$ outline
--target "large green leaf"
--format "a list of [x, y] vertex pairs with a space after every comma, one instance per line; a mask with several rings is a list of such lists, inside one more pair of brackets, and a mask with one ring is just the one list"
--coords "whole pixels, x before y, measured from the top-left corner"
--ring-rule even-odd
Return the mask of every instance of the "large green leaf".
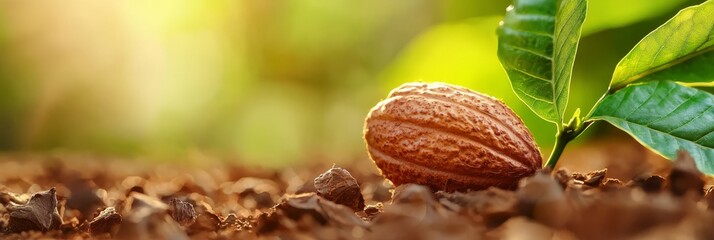
[[647, 83], [631, 85], [615, 93], [604, 98], [591, 115], [591, 119], [604, 120], [627, 132], [639, 141], [665, 157], [673, 159], [679, 149], [685, 149], [692, 155], [701, 170], [708, 173], [714, 173], [714, 95], [700, 90], [684, 86], [671, 81], [653, 81]]
[[610, 85], [612, 90], [620, 89], [631, 83], [647, 81], [666, 80], [694, 83], [705, 83], [714, 81], [714, 71], [710, 71], [714, 66], [714, 0], [710, 0], [699, 5], [686, 8], [681, 11], [674, 17], [642, 39], [617, 65]]
[[500, 60], [509, 77], [513, 89], [517, 96], [537, 114], [546, 120], [560, 125], [563, 120], [563, 116], [568, 100], [571, 73], [582, 26], [586, 12], [586, 0], [515, 0], [513, 5], [508, 8], [506, 15], [498, 30], [499, 39], [498, 54]]

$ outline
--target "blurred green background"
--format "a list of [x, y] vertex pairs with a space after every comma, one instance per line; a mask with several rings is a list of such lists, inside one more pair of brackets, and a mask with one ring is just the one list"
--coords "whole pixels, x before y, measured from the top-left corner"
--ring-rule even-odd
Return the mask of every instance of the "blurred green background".
[[[120, 1], [86, 0], [47, 1], [35, 0], [0, 0], [0, 152], [46, 152], [59, 151], [170, 157], [195, 152], [234, 156], [241, 161], [276, 166], [320, 159], [333, 163], [366, 158], [362, 137], [362, 122], [367, 112], [394, 87], [409, 81], [439, 81], [462, 85], [502, 99], [521, 115], [546, 155], [551, 150], [554, 126], [537, 118], [514, 95], [496, 56], [496, 27], [510, 1], [447, 0], [443, 1], [411, 0], [396, 1], [255, 0], [190, 1], [186, 0]], [[588, 110], [606, 88], [615, 64], [638, 40], [684, 7], [702, 1], [590, 0], [588, 15], [575, 66], [568, 117], [577, 106]]]

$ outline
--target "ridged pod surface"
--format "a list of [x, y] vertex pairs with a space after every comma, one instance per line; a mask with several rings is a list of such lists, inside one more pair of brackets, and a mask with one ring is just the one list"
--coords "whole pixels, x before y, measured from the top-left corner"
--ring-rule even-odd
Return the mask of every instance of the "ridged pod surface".
[[502, 102], [494, 98], [462, 87], [441, 83], [407, 83], [393, 90], [386, 99], [378, 103], [369, 113], [365, 121], [364, 136], [370, 157], [381, 170], [383, 175], [397, 185], [415, 183], [428, 186], [435, 190], [450, 191], [472, 189], [484, 189], [492, 186], [509, 189], [516, 187], [519, 180], [523, 177], [531, 175], [541, 167], [541, 156], [531, 134], [517, 115]]

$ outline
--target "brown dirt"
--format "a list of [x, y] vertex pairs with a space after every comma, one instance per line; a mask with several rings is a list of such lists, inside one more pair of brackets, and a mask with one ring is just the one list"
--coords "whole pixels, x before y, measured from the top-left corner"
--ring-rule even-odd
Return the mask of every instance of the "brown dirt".
[[395, 188], [366, 163], [335, 169], [325, 165], [315, 165], [284, 169], [280, 171], [254, 169], [228, 164], [209, 164], [196, 167], [185, 165], [155, 164], [88, 157], [14, 157], [0, 161], [0, 239], [71, 238], [170, 239], [477, 239], [714, 239], [714, 198], [709, 179], [692, 167], [691, 158], [682, 154], [665, 172], [641, 171], [630, 178], [614, 178], [607, 169], [583, 173], [573, 172], [563, 169], [553, 172], [542, 171], [531, 177], [522, 179], [517, 190], [488, 189], [480, 191], [458, 192], [433, 191], [426, 186], [406, 184]]

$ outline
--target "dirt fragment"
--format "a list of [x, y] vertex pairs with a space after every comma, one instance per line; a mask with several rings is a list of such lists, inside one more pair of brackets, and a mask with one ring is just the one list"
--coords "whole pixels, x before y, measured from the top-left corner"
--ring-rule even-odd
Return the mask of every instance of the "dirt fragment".
[[[429, 188], [425, 186], [413, 184], [404, 184], [397, 187], [394, 192], [392, 204], [385, 207], [384, 212], [375, 218], [373, 224], [377, 225], [393, 221], [410, 221], [414, 220], [426, 224], [440, 222], [456, 214], [445, 208], [436, 201], [434, 196]], [[406, 219], [413, 219], [411, 220], [404, 220]]]
[[239, 200], [244, 207], [251, 208], [266, 209], [275, 205], [280, 191], [276, 183], [271, 180], [251, 177], [243, 177], [230, 186], [230, 189], [224, 189], [224, 193], [238, 193], [240, 198]]
[[204, 212], [196, 217], [195, 221], [189, 227], [189, 233], [195, 233], [205, 231], [212, 231], [210, 232], [217, 231], [221, 226], [221, 222], [220, 218], [216, 215], [212, 213], [208, 212]]
[[481, 219], [487, 227], [492, 228], [498, 226], [510, 218], [519, 214], [518, 201], [514, 192], [492, 187], [488, 189], [479, 191], [470, 191], [465, 193], [457, 192], [450, 193], [441, 191], [436, 193], [437, 197], [442, 199], [441, 204], [445, 200], [455, 204], [461, 208], [455, 210], [470, 216], [475, 219]]
[[670, 191], [676, 196], [682, 196], [690, 193], [700, 197], [704, 195], [704, 181], [702, 178], [702, 174], [697, 168], [694, 160], [689, 153], [683, 150], [677, 151], [677, 157], [674, 161], [672, 170], [669, 177], [670, 183]]
[[56, 195], [56, 190], [54, 187], [49, 190], [33, 194], [26, 204], [18, 205], [11, 203], [7, 206], [7, 209], [10, 213], [10, 217], [7, 225], [7, 231], [15, 233], [32, 230], [41, 231], [45, 232], [54, 229], [58, 229], [63, 222], [57, 209], [58, 207], [58, 203]]
[[619, 179], [611, 178], [606, 178], [602, 183], [600, 186], [601, 190], [605, 191], [609, 191], [616, 190], [620, 189], [624, 187], [623, 183]]
[[565, 226], [570, 217], [571, 209], [562, 188], [559, 183], [552, 178], [545, 172], [540, 172], [533, 176], [522, 179], [519, 184], [519, 188], [515, 193], [518, 200], [518, 208], [520, 213], [550, 227], [559, 228]]
[[169, 203], [169, 210], [168, 208], [169, 213], [174, 220], [183, 226], [187, 226], [191, 224], [196, 221], [197, 215], [195, 210], [192, 204], [188, 202], [180, 200], [176, 198], [172, 198]]
[[523, 217], [515, 217], [517, 218], [512, 218], [507, 221], [497, 229], [492, 232], [490, 232], [486, 235], [494, 239], [509, 239], [515, 240], [519, 239], [544, 240], [549, 240], [553, 238], [553, 230], [549, 227]]
[[157, 198], [137, 192], [132, 192], [129, 197], [124, 203], [123, 218], [116, 237], [120, 239], [189, 239], [186, 233], [178, 223], [174, 221], [168, 213], [169, 206]]
[[707, 209], [712, 210], [714, 210], [714, 186], [710, 186], [707, 190], [705, 195], [704, 198], [705, 203], [707, 203]]
[[63, 221], [63, 225], [62, 223], [59, 228], [63, 233], [69, 233], [74, 232], [78, 230], [78, 226], [80, 225], [79, 220], [75, 217], [67, 221]]
[[638, 187], [648, 193], [655, 193], [660, 191], [665, 188], [666, 181], [664, 178], [658, 175], [639, 175], [630, 181], [627, 185], [632, 186]]
[[282, 199], [280, 203], [274, 207], [274, 211], [267, 214], [262, 214], [258, 219], [257, 230], [259, 234], [265, 234], [280, 230], [284, 231], [292, 229], [300, 229], [304, 230], [311, 229], [317, 226], [329, 225], [336, 228], [350, 229], [355, 228], [365, 228], [369, 225], [358, 217], [353, 210], [345, 206], [332, 202], [321, 197], [314, 193], [306, 193], [297, 195], [290, 195]]
[[226, 218], [222, 220], [221, 227], [221, 229], [226, 229], [233, 228], [238, 231], [247, 230], [253, 229], [249, 221], [249, 219], [243, 219], [239, 218], [236, 214], [229, 214]]
[[377, 216], [384, 211], [384, 205], [380, 202], [377, 203], [373, 205], [370, 205], [366, 206], [364, 210], [362, 212], [358, 213], [359, 216], [366, 220], [370, 221], [374, 219]]
[[161, 201], [160, 199], [153, 197], [137, 192], [132, 192], [127, 199], [124, 204], [124, 215], [129, 215], [133, 211], [137, 209], [144, 208], [151, 212], [166, 212], [169, 208], [169, 206]]
[[331, 223], [343, 226], [366, 226], [366, 223], [360, 219], [352, 212], [348, 210], [349, 208], [334, 203], [319, 196], [312, 193], [286, 197], [284, 201], [277, 205], [276, 209], [291, 219], [296, 220], [305, 215], [311, 216], [319, 223], [324, 224]]
[[86, 179], [75, 179], [69, 182], [69, 190], [71, 193], [71, 195], [67, 201], [66, 206], [69, 209], [75, 209], [80, 211], [82, 219], [87, 219], [91, 218], [93, 213], [102, 207], [103, 207], [103, 202], [95, 192], [96, 187], [90, 180]]
[[600, 185], [603, 181], [604, 180], [607, 173], [607, 168], [599, 170], [590, 172], [585, 175], [585, 179], [583, 181], [584, 184], [589, 186], [592, 187], [599, 187]]
[[647, 230], [655, 226], [677, 223], [695, 205], [688, 203], [681, 202], [668, 193], [649, 195], [639, 188], [632, 188], [622, 191], [602, 192], [587, 205], [581, 206], [572, 219], [567, 227], [580, 239], [625, 239]]
[[349, 207], [355, 211], [362, 211], [364, 207], [364, 200], [359, 185], [354, 177], [345, 169], [337, 167], [332, 167], [314, 179], [314, 183], [316, 191], [318, 194], [326, 199]]
[[404, 184], [396, 188], [391, 205], [386, 205], [383, 213], [379, 214], [372, 222], [369, 233], [365, 239], [477, 239], [484, 234], [485, 228], [476, 224], [468, 218], [447, 209], [436, 201], [431, 191], [428, 187], [414, 184]]
[[554, 177], [556, 181], [560, 184], [563, 189], [567, 188], [573, 178], [571, 174], [572, 173], [569, 173], [567, 169], [563, 168], [559, 168], [554, 174]]
[[115, 227], [117, 227], [122, 221], [122, 216], [118, 213], [116, 211], [114, 207], [108, 207], [101, 211], [99, 215], [89, 222], [89, 231], [94, 234], [111, 233], [115, 233], [116, 231]]
[[25, 204], [30, 198], [30, 196], [26, 194], [16, 194], [9, 192], [0, 192], [0, 204], [5, 205], [12, 203], [19, 205]]

